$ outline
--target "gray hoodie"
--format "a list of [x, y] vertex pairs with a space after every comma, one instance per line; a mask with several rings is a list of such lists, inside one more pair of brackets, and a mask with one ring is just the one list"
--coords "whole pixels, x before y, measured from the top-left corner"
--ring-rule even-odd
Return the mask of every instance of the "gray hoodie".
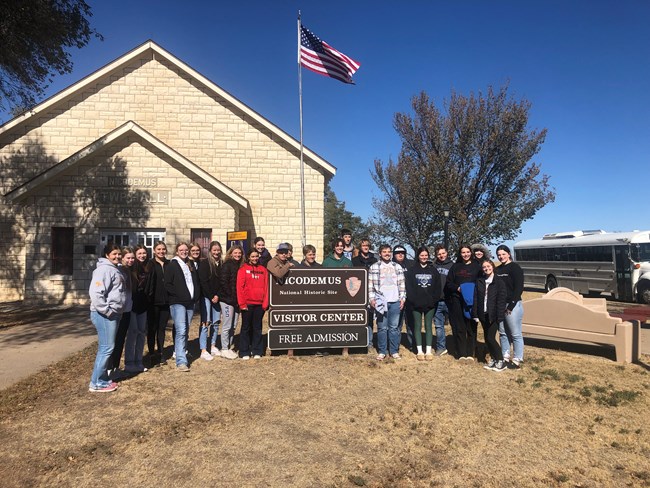
[[90, 307], [90, 311], [95, 311], [113, 320], [119, 318], [123, 311], [126, 303], [126, 285], [124, 276], [117, 267], [106, 258], [104, 257], [98, 259], [96, 268], [93, 272], [89, 292], [91, 302]]

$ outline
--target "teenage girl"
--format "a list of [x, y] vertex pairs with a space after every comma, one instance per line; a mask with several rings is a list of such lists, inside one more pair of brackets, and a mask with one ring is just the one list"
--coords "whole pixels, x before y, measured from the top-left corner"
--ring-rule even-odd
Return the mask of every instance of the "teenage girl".
[[[199, 341], [201, 350], [201, 358], [208, 361], [213, 359], [213, 356], [220, 356], [220, 351], [217, 345], [218, 330], [220, 319], [220, 307], [219, 298], [221, 258], [222, 249], [221, 244], [217, 241], [211, 241], [209, 248], [208, 256], [200, 262], [199, 269], [199, 279], [201, 287], [202, 302], [201, 303], [201, 325], [199, 337]], [[210, 331], [212, 331], [211, 346], [211, 351], [207, 352], [207, 344]]]
[[268, 273], [266, 268], [259, 264], [259, 252], [255, 249], [248, 251], [246, 263], [239, 269], [237, 277], [237, 299], [242, 315], [242, 324], [240, 334], [240, 346], [239, 351], [240, 357], [244, 360], [249, 359], [252, 352], [254, 359], [260, 359], [263, 354], [262, 329], [262, 318], [269, 304], [269, 292]]
[[445, 287], [449, 301], [449, 319], [456, 346], [456, 359], [473, 361], [476, 337], [477, 326], [475, 321], [471, 319], [471, 309], [467, 311], [467, 303], [468, 297], [463, 298], [461, 286], [467, 283], [475, 283], [482, 271], [480, 266], [473, 258], [472, 251], [469, 246], [464, 244], [459, 247], [456, 263], [452, 265], [447, 276]]

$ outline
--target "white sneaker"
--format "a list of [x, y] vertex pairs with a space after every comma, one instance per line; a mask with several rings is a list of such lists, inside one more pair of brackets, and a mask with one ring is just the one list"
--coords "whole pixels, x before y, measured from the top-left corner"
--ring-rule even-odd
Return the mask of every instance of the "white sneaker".
[[398, 354], [400, 353], [395, 353], [391, 355], [392, 359], [396, 360], [400, 360], [402, 359], [400, 355]]
[[245, 361], [250, 360], [250, 356], [244, 356], [240, 359]]
[[259, 355], [254, 355], [253, 359], [261, 359], [261, 356]]
[[213, 347], [210, 352], [210, 354], [214, 357], [218, 357], [222, 355], [222, 353], [218, 348], [214, 347]]
[[203, 351], [200, 356], [201, 358], [207, 361], [211, 361], [214, 359], [212, 355], [208, 352], [207, 351]]
[[235, 359], [239, 356], [234, 351], [230, 350], [223, 350], [220, 355], [222, 358], [231, 360], [234, 359]]

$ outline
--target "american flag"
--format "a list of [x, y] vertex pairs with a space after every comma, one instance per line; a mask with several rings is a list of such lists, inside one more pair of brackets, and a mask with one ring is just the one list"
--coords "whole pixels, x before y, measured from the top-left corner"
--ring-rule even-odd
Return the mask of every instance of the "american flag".
[[323, 41], [306, 28], [301, 25], [300, 64], [306, 68], [320, 74], [334, 78], [345, 83], [353, 84], [352, 75], [359, 69], [360, 64]]

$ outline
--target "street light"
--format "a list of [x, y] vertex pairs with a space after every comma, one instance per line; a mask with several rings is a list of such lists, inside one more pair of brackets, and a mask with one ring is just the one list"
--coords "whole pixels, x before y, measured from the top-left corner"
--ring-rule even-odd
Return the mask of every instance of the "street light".
[[444, 210], [444, 215], [445, 219], [444, 224], [444, 246], [447, 251], [448, 249], [449, 241], [448, 236], [449, 238], [449, 221], [450, 211], [448, 210]]

